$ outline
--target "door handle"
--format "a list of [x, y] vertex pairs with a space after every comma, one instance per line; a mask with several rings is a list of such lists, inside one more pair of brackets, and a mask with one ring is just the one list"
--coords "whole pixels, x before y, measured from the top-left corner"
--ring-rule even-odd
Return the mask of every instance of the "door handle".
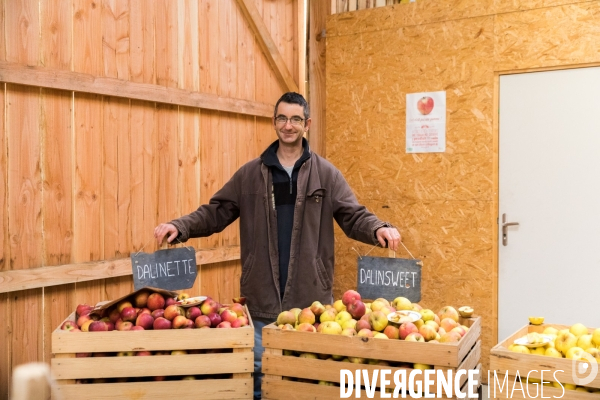
[[507, 247], [507, 239], [508, 227], [511, 226], [517, 226], [520, 224], [517, 222], [506, 222], [506, 213], [502, 214], [502, 244]]

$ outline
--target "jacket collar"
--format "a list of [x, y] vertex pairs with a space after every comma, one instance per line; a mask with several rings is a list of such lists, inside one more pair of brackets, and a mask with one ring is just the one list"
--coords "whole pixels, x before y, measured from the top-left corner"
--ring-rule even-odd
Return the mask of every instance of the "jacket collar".
[[[277, 156], [277, 151], [279, 147], [279, 140], [275, 140], [260, 156], [262, 163], [269, 167], [277, 167], [283, 169], [281, 165]], [[311, 154], [308, 142], [305, 138], [302, 138], [303, 153], [300, 158], [295, 162], [294, 169], [298, 168], [300, 165], [311, 157]]]

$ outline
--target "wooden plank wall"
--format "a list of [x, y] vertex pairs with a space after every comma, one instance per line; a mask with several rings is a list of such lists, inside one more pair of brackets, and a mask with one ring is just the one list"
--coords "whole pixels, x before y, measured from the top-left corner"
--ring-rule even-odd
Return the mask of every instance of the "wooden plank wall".
[[[600, 65], [600, 56], [595, 45], [600, 42], [600, 1], [524, 0], [520, 2], [420, 0], [414, 3], [334, 15], [328, 18], [326, 71], [327, 93], [327, 158], [341, 169], [361, 201], [370, 209], [399, 227], [408, 250], [423, 261], [422, 305], [436, 310], [445, 305], [473, 305], [477, 314], [483, 317], [483, 344], [482, 361], [487, 369], [490, 348], [497, 343], [497, 210], [498, 204], [497, 85], [499, 74]], [[447, 151], [439, 154], [405, 154], [405, 101], [407, 93], [446, 90], [447, 100]], [[356, 285], [356, 251], [364, 255], [371, 247], [352, 242], [338, 232], [336, 244], [336, 296], [345, 289]], [[371, 254], [387, 257], [387, 252], [375, 249]], [[397, 256], [410, 257], [402, 250]]]
[[[233, 111], [226, 112], [82, 91], [0, 82], [0, 272], [126, 258], [132, 252], [157, 250], [152, 234], [156, 225], [191, 211], [211, 197], [242, 164], [258, 156], [275, 137], [269, 117]], [[286, 89], [273, 71], [236, 0], [113, 0], [89, 1], [0, 0], [0, 63], [85, 74], [93, 78], [113, 78], [112, 83], [127, 82], [195, 92], [271, 107]], [[130, 275], [8, 292], [0, 292], [0, 318], [4, 323], [0, 337], [0, 398], [8, 398], [11, 370], [20, 363], [50, 360], [50, 333], [79, 304], [117, 298], [133, 290]], [[298, 86], [303, 87], [305, 79], [302, 30], [302, 0], [276, 1], [252, 0]], [[203, 265], [191, 295], [209, 294], [225, 302], [239, 294], [240, 265], [238, 260]], [[239, 246], [237, 222], [223, 232], [208, 238], [190, 240], [188, 244], [198, 249]]]

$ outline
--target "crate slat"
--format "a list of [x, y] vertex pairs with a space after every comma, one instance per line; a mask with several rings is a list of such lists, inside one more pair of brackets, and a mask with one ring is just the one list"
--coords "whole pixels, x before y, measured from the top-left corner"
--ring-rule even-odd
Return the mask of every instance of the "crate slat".
[[56, 392], [63, 399], [94, 400], [146, 400], [167, 399], [190, 400], [251, 399], [253, 394], [253, 379], [208, 379], [206, 380], [189, 380], [156, 382], [106, 383], [79, 385], [58, 385]]
[[[507, 374], [510, 376], [516, 376], [518, 370], [521, 376], [535, 370], [536, 372], [529, 374], [530, 377], [541, 379], [541, 370], [552, 372], [544, 372], [544, 380], [554, 380], [554, 376], [562, 383], [580, 384], [573, 376], [573, 368], [574, 364], [573, 360], [562, 358], [556, 358], [539, 355], [517, 353], [508, 350], [508, 346], [513, 343], [515, 339], [522, 337], [531, 332], [536, 332], [541, 333], [546, 327], [553, 327], [559, 330], [568, 328], [570, 326], [554, 324], [544, 324], [539, 326], [530, 325], [524, 326], [508, 338], [492, 348], [490, 354], [490, 370], [492, 374], [495, 371], [498, 375], [503, 374]], [[592, 382], [585, 385], [587, 387], [600, 388], [600, 374]], [[591, 334], [594, 329], [587, 329]]]
[[[299, 400], [328, 400], [340, 398], [340, 387], [334, 386], [317, 385], [308, 383], [285, 380], [272, 380], [264, 381], [262, 389], [263, 395], [263, 399], [268, 400], [282, 399]], [[382, 398], [378, 388], [374, 394], [374, 398]], [[444, 396], [435, 398], [456, 400], [456, 397], [451, 397]], [[361, 390], [360, 398], [368, 398], [365, 391]], [[479, 363], [476, 367], [477, 371], [481, 371], [482, 366]], [[466, 393], [467, 388], [463, 385], [461, 392]], [[358, 398], [356, 392], [353, 392], [352, 398]], [[479, 398], [477, 396], [466, 398]], [[399, 397], [403, 396], [400, 393]]]
[[138, 377], [149, 376], [195, 375], [206, 374], [237, 373], [253, 373], [253, 353], [250, 349], [246, 352], [235, 353], [213, 354], [161, 355], [122, 357], [97, 357], [52, 359], [51, 363], [53, 375], [57, 380], [64, 379], [81, 379], [130, 377], [134, 375]]
[[274, 324], [263, 327], [263, 344], [264, 348], [287, 349], [302, 352], [320, 352], [316, 349], [327, 349], [326, 353], [402, 362], [419, 363], [448, 367], [458, 367], [461, 362], [479, 338], [481, 330], [481, 318], [462, 319], [461, 323], [471, 328], [458, 343], [448, 343], [444, 344], [417, 342], [410, 342], [398, 340], [385, 340], [373, 338], [353, 337], [338, 335], [329, 335], [278, 329]]
[[[262, 370], [264, 374], [275, 375], [281, 379], [281, 376], [305, 379], [320, 380], [332, 382], [340, 382], [340, 370], [354, 370], [358, 369], [370, 371], [371, 375], [376, 370], [386, 369], [391, 371], [391, 377], [397, 370], [406, 370], [406, 376], [410, 375], [412, 368], [403, 368], [374, 365], [327, 360], [305, 358], [290, 356], [264, 354], [263, 359]], [[474, 369], [479, 362], [481, 351], [481, 341], [478, 341], [463, 362], [458, 368], [441, 368], [447, 370], [452, 370], [454, 375], [458, 369]], [[460, 382], [461, 386], [466, 381], [467, 377], [463, 375]], [[419, 376], [414, 381], [423, 382], [423, 377]], [[432, 382], [437, 382], [434, 378]]]

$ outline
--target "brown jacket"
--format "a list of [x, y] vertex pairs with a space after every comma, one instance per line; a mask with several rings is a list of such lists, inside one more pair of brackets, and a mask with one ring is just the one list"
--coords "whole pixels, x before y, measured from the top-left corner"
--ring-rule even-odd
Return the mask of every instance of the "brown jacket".
[[378, 219], [358, 202], [343, 176], [332, 164], [315, 153], [311, 153], [311, 157], [300, 167], [297, 184], [297, 191], [288, 278], [283, 299], [280, 299], [276, 212], [273, 205], [271, 174], [259, 157], [242, 166], [226, 184], [213, 197], [207, 205], [203, 205], [189, 215], [171, 221], [180, 232], [179, 239], [183, 242], [192, 237], [203, 237], [221, 231], [240, 216], [241, 271], [241, 295], [245, 297], [252, 316], [275, 319], [281, 311], [296, 307], [303, 308], [317, 300], [325, 304], [331, 304], [334, 267], [334, 218], [347, 236], [368, 244], [377, 244], [375, 232], [378, 228], [391, 225]]

